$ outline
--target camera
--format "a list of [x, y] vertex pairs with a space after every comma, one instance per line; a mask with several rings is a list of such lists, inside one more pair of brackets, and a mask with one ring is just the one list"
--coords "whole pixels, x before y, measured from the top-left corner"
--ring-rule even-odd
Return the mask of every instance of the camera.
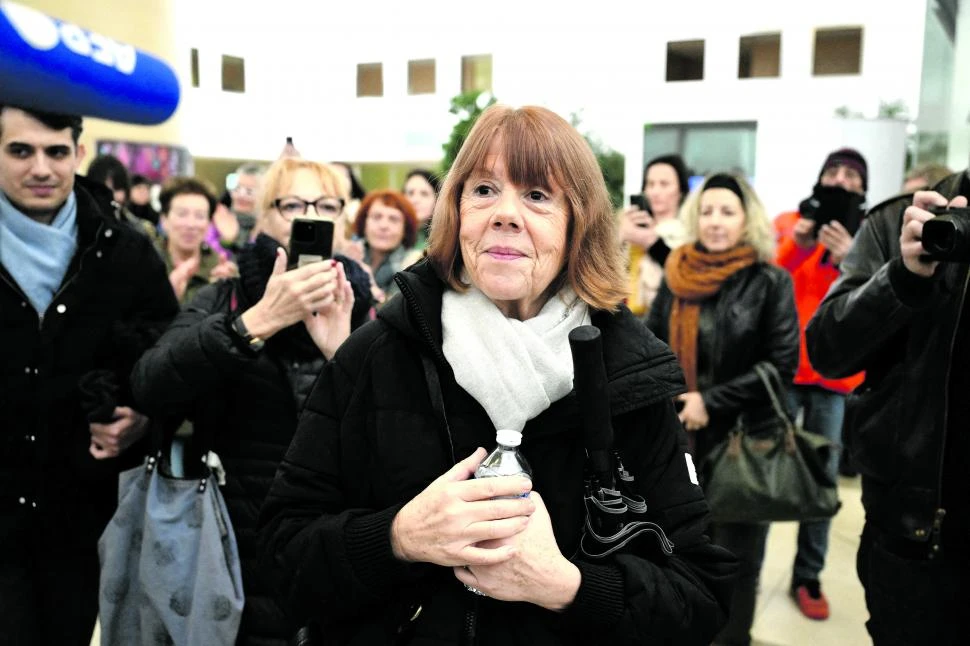
[[332, 251], [334, 224], [333, 220], [316, 218], [306, 218], [298, 217], [293, 219], [290, 241], [289, 262], [290, 267], [301, 267], [307, 263], [320, 261], [330, 258]]
[[934, 207], [928, 210], [937, 216], [923, 224], [922, 245], [926, 252], [925, 259], [931, 261], [958, 262], [970, 262], [970, 208], [948, 208]]
[[[851, 235], [855, 235], [865, 214], [865, 201], [863, 196], [849, 191], [839, 186], [826, 186], [816, 185], [813, 190], [813, 194], [799, 205], [799, 210], [801, 217], [815, 221], [819, 226], [832, 222], [840, 222]], [[813, 235], [817, 235], [817, 227], [813, 231]]]

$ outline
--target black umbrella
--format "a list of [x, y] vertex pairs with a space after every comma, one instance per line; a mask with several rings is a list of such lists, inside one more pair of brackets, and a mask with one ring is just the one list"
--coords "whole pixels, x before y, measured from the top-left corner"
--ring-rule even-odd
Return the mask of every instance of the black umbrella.
[[633, 540], [646, 535], [655, 536], [662, 551], [669, 556], [673, 553], [674, 546], [660, 526], [647, 520], [647, 504], [643, 497], [635, 493], [634, 478], [624, 466], [620, 455], [615, 450], [609, 401], [608, 384], [603, 356], [601, 333], [595, 326], [581, 326], [571, 331], [569, 336], [574, 368], [574, 386], [582, 420], [584, 444], [586, 449], [585, 498], [586, 522], [581, 543], [582, 553], [593, 558], [603, 558], [630, 544]]

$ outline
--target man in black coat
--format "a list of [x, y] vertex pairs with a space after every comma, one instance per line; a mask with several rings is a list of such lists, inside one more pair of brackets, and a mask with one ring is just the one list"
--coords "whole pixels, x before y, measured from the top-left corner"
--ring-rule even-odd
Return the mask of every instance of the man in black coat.
[[896, 197], [878, 206], [869, 214], [841, 268], [842, 272], [807, 328], [808, 351], [812, 363], [825, 377], [841, 378], [865, 369], [867, 379], [847, 400], [845, 426], [846, 446], [861, 474], [866, 521], [858, 556], [858, 568], [871, 618], [867, 626], [876, 646], [891, 644], [967, 644], [967, 630], [961, 619], [967, 596], [964, 587], [970, 572], [970, 489], [965, 476], [970, 468], [970, 333], [968, 258], [945, 262], [930, 261], [923, 246], [924, 224], [933, 219], [930, 207], [965, 206], [970, 190], [970, 176], [963, 171], [943, 180], [934, 190]]
[[147, 237], [131, 228], [112, 207], [109, 192], [75, 175], [85, 150], [78, 144], [81, 118], [25, 110], [0, 104], [0, 523], [0, 634], [5, 645], [89, 644], [97, 613], [98, 575], [97, 542], [117, 503], [117, 473], [143, 457], [136, 444], [146, 435], [149, 420], [131, 408], [126, 379], [137, 357], [157, 338], [179, 309], [162, 263]]

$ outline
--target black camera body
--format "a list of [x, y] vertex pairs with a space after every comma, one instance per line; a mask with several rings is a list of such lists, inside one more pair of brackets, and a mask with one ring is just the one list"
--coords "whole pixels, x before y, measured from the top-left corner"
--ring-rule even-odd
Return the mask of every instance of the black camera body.
[[799, 210], [801, 217], [815, 221], [817, 225], [812, 235], [817, 235], [818, 227], [831, 222], [840, 222], [851, 235], [855, 235], [865, 215], [865, 199], [862, 195], [851, 192], [839, 186], [826, 186], [816, 185], [813, 190], [813, 194], [799, 205]]
[[930, 261], [957, 262], [970, 262], [970, 208], [950, 208], [934, 207], [929, 209], [936, 217], [924, 223], [921, 242], [926, 252], [924, 259]]

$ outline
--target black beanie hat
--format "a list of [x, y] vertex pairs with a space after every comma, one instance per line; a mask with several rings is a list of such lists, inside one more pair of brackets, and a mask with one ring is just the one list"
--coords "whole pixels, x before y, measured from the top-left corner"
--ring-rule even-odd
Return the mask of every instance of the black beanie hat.
[[866, 160], [857, 150], [849, 148], [841, 148], [828, 155], [819, 173], [819, 181], [826, 170], [834, 166], [842, 165], [853, 169], [858, 172], [861, 178], [864, 192], [868, 190], [868, 169]]
[[685, 163], [681, 156], [676, 154], [670, 154], [657, 157], [651, 160], [645, 165], [642, 177], [641, 191], [645, 191], [646, 185], [646, 178], [649, 168], [658, 164], [665, 164], [671, 166], [676, 172], [682, 199], [686, 197], [689, 192], [689, 173]]

